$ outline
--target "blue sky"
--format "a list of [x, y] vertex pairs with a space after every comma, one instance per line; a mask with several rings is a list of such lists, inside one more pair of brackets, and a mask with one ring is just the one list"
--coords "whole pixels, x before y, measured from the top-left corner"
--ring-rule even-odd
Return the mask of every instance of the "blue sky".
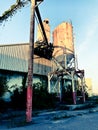
[[[97, 49], [98, 47], [98, 42], [97, 44], [98, 38], [98, 0], [44, 0], [39, 6], [41, 15], [43, 20], [46, 18], [50, 19], [51, 33], [57, 25], [64, 21], [66, 22], [71, 20], [73, 25], [74, 39], [75, 48], [78, 60], [78, 63], [79, 69], [84, 69], [85, 71], [85, 77], [92, 78], [93, 90], [98, 92], [98, 79], [97, 81], [98, 75], [98, 63], [97, 59], [98, 53]], [[30, 20], [30, 4], [28, 4], [28, 5], [20, 10], [11, 18], [9, 18], [7, 22], [3, 22], [0, 26], [0, 44], [7, 44], [22, 43], [29, 42], [29, 38]], [[9, 8], [11, 4], [15, 3], [16, 0], [3, 0], [1, 1], [0, 2], [0, 14], [1, 16], [3, 12]]]

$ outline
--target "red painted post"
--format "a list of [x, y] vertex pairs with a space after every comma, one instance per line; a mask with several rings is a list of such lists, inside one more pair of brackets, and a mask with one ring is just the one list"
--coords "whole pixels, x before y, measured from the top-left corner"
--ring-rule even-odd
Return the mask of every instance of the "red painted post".
[[30, 29], [30, 38], [29, 49], [29, 53], [28, 68], [28, 79], [27, 94], [27, 102], [26, 106], [27, 104], [26, 113], [26, 122], [31, 122], [32, 120], [32, 104], [33, 92], [32, 94], [33, 88], [33, 84], [32, 86], [33, 80], [33, 64], [34, 50], [34, 31], [35, 17], [34, 19], [35, 11], [35, 0], [31, 0], [31, 14]]
[[32, 88], [33, 87], [29, 86], [27, 88], [27, 105], [26, 116], [26, 120], [27, 122], [31, 122], [32, 120]]

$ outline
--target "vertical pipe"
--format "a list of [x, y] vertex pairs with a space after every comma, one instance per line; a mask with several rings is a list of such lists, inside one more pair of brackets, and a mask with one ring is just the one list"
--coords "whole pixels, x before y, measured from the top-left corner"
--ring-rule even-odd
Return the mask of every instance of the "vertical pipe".
[[61, 78], [59, 81], [59, 87], [60, 91], [59, 89], [60, 93], [60, 102], [62, 102], [62, 82], [61, 84], [62, 80]]
[[61, 76], [59, 76], [57, 80], [59, 81], [57, 81], [58, 83], [58, 96], [61, 103], [62, 98], [60, 97], [62, 97], [61, 94]]
[[51, 87], [50, 89], [50, 81], [51, 83], [50, 79], [51, 81], [50, 74], [48, 74], [48, 90], [49, 94], [51, 90], [50, 91]]
[[64, 55], [64, 60], [65, 64], [64, 62], [64, 68], [67, 69], [67, 56], [66, 52], [66, 48], [65, 46]]
[[63, 76], [61, 76], [60, 79], [59, 83], [60, 81], [60, 102], [64, 101], [63, 100], [63, 92], [64, 88], [63, 90], [64, 84]]
[[29, 49], [29, 53], [28, 68], [28, 79], [27, 94], [27, 102], [26, 106], [27, 104], [26, 113], [26, 120], [27, 122], [31, 122], [32, 120], [32, 101], [33, 93], [32, 95], [33, 87], [32, 83], [33, 81], [33, 64], [34, 50], [34, 25], [35, 21], [34, 17], [35, 13], [34, 15], [35, 11], [35, 0], [31, 0], [31, 13], [30, 28], [30, 38]]
[[73, 99], [73, 103], [76, 104], [76, 95], [74, 82], [74, 71], [71, 72], [72, 78], [72, 93]]

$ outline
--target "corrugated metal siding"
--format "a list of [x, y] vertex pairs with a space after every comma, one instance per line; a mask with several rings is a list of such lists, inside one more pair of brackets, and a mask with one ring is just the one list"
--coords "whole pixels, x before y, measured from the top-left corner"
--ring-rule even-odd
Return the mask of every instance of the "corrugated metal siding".
[[16, 71], [27, 72], [28, 64], [27, 66], [27, 62], [28, 61], [24, 60], [10, 56], [5, 55], [1, 54], [0, 55], [0, 69], [9, 70]]
[[20, 44], [22, 45], [18, 44], [20, 45], [16, 44], [18, 45], [8, 45], [0, 46], [0, 69], [9, 70], [16, 71], [27, 72], [28, 66], [28, 62], [27, 64], [28, 58], [28, 51], [29, 47], [28, 49], [28, 44]]
[[[28, 70], [28, 56], [29, 48], [29, 44], [16, 44], [14, 45], [4, 45], [0, 46], [0, 69], [7, 70], [22, 72], [27, 72]], [[36, 54], [34, 57], [34, 73], [36, 74], [47, 75], [49, 71], [50, 72], [51, 70], [51, 61], [48, 60], [43, 58], [37, 58]]]
[[28, 56], [29, 44], [18, 44], [14, 45], [8, 45], [0, 46], [0, 54], [2, 54], [14, 57], [22, 59], [28, 60]]

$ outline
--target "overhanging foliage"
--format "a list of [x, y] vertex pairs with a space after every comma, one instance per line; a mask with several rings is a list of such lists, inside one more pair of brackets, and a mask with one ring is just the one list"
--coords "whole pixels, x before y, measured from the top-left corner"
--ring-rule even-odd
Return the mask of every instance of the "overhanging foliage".
[[1, 23], [6, 20], [10, 17], [12, 17], [17, 11], [18, 10], [20, 9], [30, 2], [30, 0], [21, 0], [23, 1], [19, 0], [16, 0], [16, 3], [12, 5], [10, 5], [12, 6], [1, 15], [3, 16], [0, 16], [0, 23]]

